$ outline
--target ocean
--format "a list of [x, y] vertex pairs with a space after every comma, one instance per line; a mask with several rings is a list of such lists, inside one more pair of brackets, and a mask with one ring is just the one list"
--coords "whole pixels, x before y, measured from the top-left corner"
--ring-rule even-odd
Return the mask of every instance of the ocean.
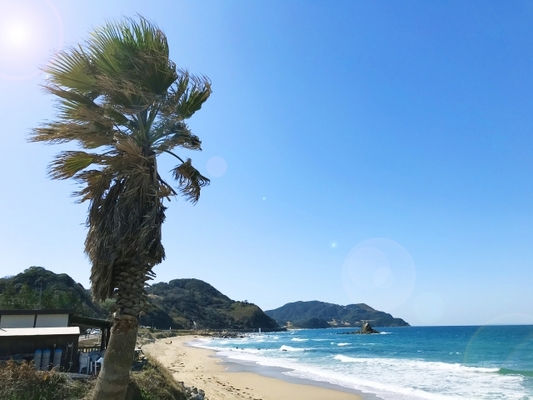
[[218, 356], [234, 364], [257, 373], [268, 370], [271, 376], [274, 370], [279, 378], [288, 380], [299, 378], [313, 381], [319, 385], [334, 385], [361, 393], [365, 398], [376, 398], [385, 400], [450, 399], [498, 399], [533, 400], [533, 326], [462, 326], [458, 327], [423, 327], [377, 328], [381, 334], [363, 335], [341, 334], [345, 332], [353, 332], [355, 328], [337, 329], [293, 330], [287, 332], [246, 334], [243, 338], [218, 339], [203, 339], [191, 344], [215, 350]]

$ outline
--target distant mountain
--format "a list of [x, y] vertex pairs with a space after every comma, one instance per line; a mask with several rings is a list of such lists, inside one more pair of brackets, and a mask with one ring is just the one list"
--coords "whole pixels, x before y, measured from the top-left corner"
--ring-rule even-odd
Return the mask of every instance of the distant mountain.
[[301, 325], [301, 321], [308, 321], [314, 319], [326, 320], [330, 326], [334, 327], [353, 326], [351, 327], [361, 326], [365, 321], [369, 321], [372, 326], [384, 327], [385, 326], [410, 326], [407, 322], [400, 318], [394, 318], [391, 314], [376, 310], [369, 306], [363, 303], [349, 305], [345, 306], [317, 301], [300, 301], [289, 303], [277, 309], [265, 311], [267, 315], [275, 319], [279, 324], [284, 326], [289, 323], [295, 326]]
[[318, 318], [310, 318], [312, 319], [296, 321], [291, 321], [287, 323], [289, 329], [290, 328], [314, 329], [317, 329], [330, 328], [331, 326], [326, 320]]
[[260, 328], [264, 331], [278, 330], [279, 326], [276, 321], [268, 316], [257, 306], [251, 303], [232, 300], [207, 283], [196, 279], [176, 279], [166, 283], [157, 283], [147, 289], [150, 301], [150, 305], [146, 313], [141, 319], [141, 324], [150, 326], [154, 325], [161, 328], [171, 327], [181, 329], [189, 329], [194, 328], [195, 324], [198, 329], [239, 329], [250, 330]]

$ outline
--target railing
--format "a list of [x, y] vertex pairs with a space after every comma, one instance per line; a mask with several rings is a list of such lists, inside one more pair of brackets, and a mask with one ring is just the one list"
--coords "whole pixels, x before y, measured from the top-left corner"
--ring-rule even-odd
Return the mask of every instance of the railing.
[[95, 352], [99, 352], [100, 350], [100, 346], [94, 346], [92, 347], [79, 347], [78, 350], [79, 352], [88, 353]]

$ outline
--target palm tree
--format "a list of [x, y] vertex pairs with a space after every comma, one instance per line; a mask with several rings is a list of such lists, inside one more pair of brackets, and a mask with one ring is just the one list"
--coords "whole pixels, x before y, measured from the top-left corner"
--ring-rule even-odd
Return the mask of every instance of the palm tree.
[[[76, 142], [76, 150], [60, 152], [50, 165], [49, 174], [54, 180], [72, 178], [78, 182], [79, 189], [75, 194], [81, 202], [89, 201], [85, 250], [91, 262], [91, 282], [93, 298], [98, 301], [114, 298], [116, 303], [111, 337], [94, 394], [94, 399], [123, 399], [126, 393], [138, 329], [138, 318], [146, 300], [145, 283], [154, 277], [153, 268], [166, 257], [161, 241], [161, 229], [165, 216], [164, 200], [181, 193], [187, 200], [197, 203], [201, 189], [210, 182], [192, 166], [190, 159], [183, 160], [175, 152], [176, 147], [201, 151], [201, 141], [189, 129], [185, 121], [198, 111], [212, 93], [209, 78], [195, 76], [177, 68], [169, 58], [169, 49], [165, 34], [153, 24], [141, 17], [107, 24], [93, 32], [85, 43], [58, 53], [44, 70], [48, 77], [44, 90], [58, 97], [58, 113], [55, 121], [47, 122], [32, 131], [30, 141], [54, 143]], [[172, 169], [172, 176], [177, 182], [177, 191], [159, 175], [156, 159], [162, 152], [175, 156], [178, 165]]]

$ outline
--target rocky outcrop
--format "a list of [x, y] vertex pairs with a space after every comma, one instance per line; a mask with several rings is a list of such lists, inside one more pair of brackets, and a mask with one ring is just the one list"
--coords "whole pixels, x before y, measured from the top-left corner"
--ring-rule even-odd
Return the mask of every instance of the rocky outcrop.
[[367, 322], [365, 322], [362, 327], [361, 330], [354, 332], [357, 334], [371, 334], [380, 333], [380, 332], [372, 328], [372, 326]]
[[372, 326], [367, 322], [365, 322], [360, 330], [352, 332], [342, 332], [338, 334], [379, 334], [380, 332], [372, 328]]

